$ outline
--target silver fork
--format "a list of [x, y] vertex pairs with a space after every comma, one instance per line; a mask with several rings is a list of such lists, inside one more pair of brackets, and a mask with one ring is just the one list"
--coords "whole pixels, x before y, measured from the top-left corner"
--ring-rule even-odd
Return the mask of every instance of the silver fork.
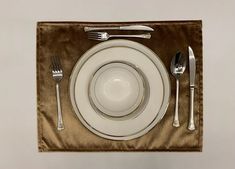
[[57, 107], [57, 112], [58, 116], [57, 123], [57, 130], [59, 130], [59, 131], [64, 129], [64, 125], [63, 123], [61, 107], [60, 96], [59, 84], [63, 77], [63, 73], [61, 65], [59, 58], [60, 57], [54, 56], [52, 58], [52, 74], [54, 81], [55, 79], [56, 85], [56, 91]]
[[106, 32], [88, 32], [88, 39], [103, 41], [108, 40], [110, 38], [124, 37], [125, 38], [140, 38], [149, 39], [151, 38], [151, 34], [149, 33], [144, 34], [130, 35], [120, 35], [114, 34], [116, 35], [111, 35]]

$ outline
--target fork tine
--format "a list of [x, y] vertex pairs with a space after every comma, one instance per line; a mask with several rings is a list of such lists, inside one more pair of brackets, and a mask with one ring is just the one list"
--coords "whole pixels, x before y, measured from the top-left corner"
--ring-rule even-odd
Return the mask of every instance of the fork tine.
[[96, 35], [96, 32], [88, 32], [88, 35], [93, 36], [91, 35]]
[[61, 64], [60, 60], [58, 56], [52, 56], [51, 60], [53, 61], [51, 61], [52, 71], [62, 71]]
[[100, 40], [102, 37], [102, 32], [88, 32], [88, 37], [89, 39]]
[[92, 37], [94, 38], [89, 38], [87, 39], [96, 40], [101, 40], [101, 38], [99, 37]]
[[60, 58], [57, 56], [55, 56], [55, 58], [57, 69], [58, 71], [62, 71], [61, 67]]
[[102, 34], [104, 32], [87, 32], [90, 34]]
[[59, 71], [58, 58], [59, 57], [55, 56], [55, 60], [56, 70]]
[[61, 68], [60, 58], [57, 56], [56, 58], [59, 71]]
[[52, 55], [51, 60], [52, 71], [55, 71], [56, 69], [55, 61], [55, 57], [53, 56]]
[[95, 38], [99, 36], [96, 34], [88, 34], [88, 37], [93, 38]]
[[58, 66], [56, 56], [52, 57], [54, 58], [54, 61], [55, 71], [58, 71]]
[[90, 39], [99, 39], [99, 37], [87, 37]]
[[89, 35], [88, 33], [88, 37], [92, 37], [90, 38], [94, 37], [93, 38], [98, 36], [94, 35]]
[[95, 40], [99, 38], [98, 36], [88, 36], [88, 39], [92, 39]]
[[62, 67], [60, 58], [58, 58], [59, 65], [60, 71], [62, 71]]
[[101, 37], [103, 33], [101, 32], [97, 32], [97, 36], [100, 37]]

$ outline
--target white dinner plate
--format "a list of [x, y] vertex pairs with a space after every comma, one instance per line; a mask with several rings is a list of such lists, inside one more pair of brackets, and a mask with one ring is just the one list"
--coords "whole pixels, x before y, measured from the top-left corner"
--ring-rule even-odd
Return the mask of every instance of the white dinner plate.
[[74, 67], [70, 79], [70, 84], [69, 89], [71, 102], [75, 112], [82, 124], [92, 132], [104, 138], [115, 140], [127, 140], [136, 138], [145, 134], [155, 126], [163, 117], [168, 106], [170, 94], [170, 87], [169, 76], [163, 63], [155, 53], [145, 46], [136, 42], [118, 39], [119, 40], [111, 40], [100, 43], [89, 50], [80, 58]]

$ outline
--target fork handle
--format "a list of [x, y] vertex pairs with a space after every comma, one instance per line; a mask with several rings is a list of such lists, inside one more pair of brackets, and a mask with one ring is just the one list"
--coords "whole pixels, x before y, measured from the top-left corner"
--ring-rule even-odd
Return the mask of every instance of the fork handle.
[[112, 38], [113, 37], [120, 37], [133, 38], [139, 38], [150, 39], [151, 38], [151, 34], [149, 33], [145, 33], [147, 34], [132, 35], [110, 35], [108, 36]]
[[57, 106], [58, 119], [57, 120], [57, 130], [61, 131], [62, 129], [63, 131], [64, 127], [62, 116], [61, 106], [60, 97], [59, 83], [56, 83], [56, 92]]

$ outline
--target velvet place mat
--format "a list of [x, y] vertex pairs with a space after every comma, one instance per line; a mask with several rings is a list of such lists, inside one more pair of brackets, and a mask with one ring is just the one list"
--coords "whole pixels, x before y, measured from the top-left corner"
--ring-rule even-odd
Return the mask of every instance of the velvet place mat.
[[[202, 151], [203, 102], [202, 79], [202, 21], [175, 21], [129, 22], [109, 23], [79, 22], [39, 22], [37, 25], [37, 107], [38, 127], [38, 148], [40, 152], [47, 151]], [[171, 95], [168, 109], [164, 117], [153, 129], [143, 136], [136, 139], [125, 141], [114, 141], [102, 138], [92, 133], [82, 125], [72, 108], [69, 96], [69, 78], [74, 66], [81, 56], [89, 49], [100, 42], [87, 39], [87, 34], [83, 31], [84, 26], [113, 26], [128, 25], [130, 24], [141, 24], [149, 26], [155, 29], [151, 34], [151, 39], [139, 39], [135, 38], [130, 40], [138, 42], [148, 47], [156, 53], [161, 59], [170, 73], [170, 65], [172, 57], [180, 50], [188, 59], [188, 46], [190, 45], [194, 51], [196, 59], [196, 78], [195, 101], [195, 117], [196, 129], [193, 133], [187, 129], [189, 110], [189, 71], [188, 66], [180, 81], [179, 109], [181, 126], [177, 128], [172, 127], [175, 98], [175, 78], [170, 74], [171, 88]], [[64, 77], [60, 84], [61, 99], [63, 116], [65, 127], [64, 131], [57, 131], [56, 127], [57, 121], [57, 115], [55, 91], [55, 83], [52, 78], [50, 66], [51, 62], [51, 57], [55, 55], [61, 56], [60, 57], [64, 73]], [[135, 32], [125, 31], [125, 33], [137, 33]], [[120, 31], [113, 31], [113, 33], [120, 33]]]

